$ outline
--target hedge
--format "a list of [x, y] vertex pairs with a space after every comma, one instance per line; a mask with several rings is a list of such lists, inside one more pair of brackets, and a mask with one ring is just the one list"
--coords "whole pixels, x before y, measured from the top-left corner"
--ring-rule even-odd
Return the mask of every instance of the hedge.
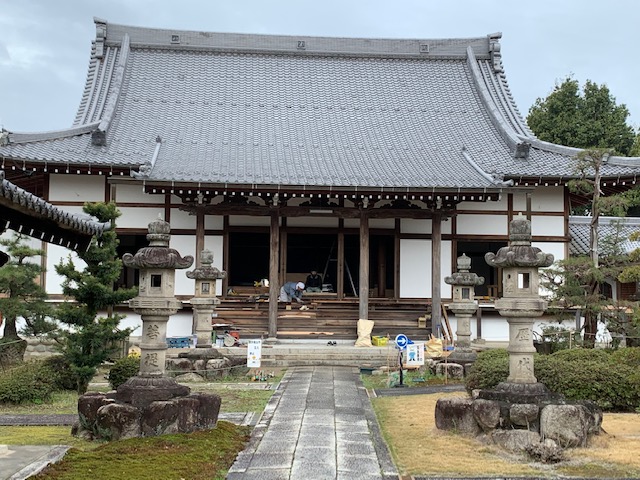
[[0, 403], [10, 403], [14, 404], [29, 403], [42, 403], [50, 400], [52, 393], [57, 390], [55, 372], [42, 361], [35, 361], [21, 364], [8, 370], [0, 372]]
[[[600, 349], [582, 349], [562, 350], [549, 355], [534, 355], [535, 375], [539, 382], [543, 383], [552, 391], [563, 394], [568, 400], [593, 400], [604, 410], [617, 411], [633, 411], [640, 407], [640, 373], [638, 367], [640, 360], [640, 348], [625, 348], [612, 352]], [[508, 355], [505, 349], [481, 352], [465, 380], [466, 387], [469, 391], [479, 388], [491, 388], [508, 378]]]

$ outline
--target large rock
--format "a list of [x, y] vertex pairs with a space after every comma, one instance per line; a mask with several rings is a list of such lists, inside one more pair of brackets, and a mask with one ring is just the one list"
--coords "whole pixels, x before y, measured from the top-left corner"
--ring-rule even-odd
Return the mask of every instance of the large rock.
[[541, 437], [539, 433], [527, 430], [517, 429], [519, 430], [503, 430], [494, 430], [490, 435], [491, 440], [496, 444], [509, 451], [515, 452], [526, 451], [529, 446], [532, 445], [539, 444], [541, 440]]
[[88, 392], [78, 398], [78, 409], [80, 428], [93, 432], [96, 424], [98, 409], [103, 406], [114, 402], [114, 400], [108, 398], [105, 394], [97, 392]]
[[483, 431], [487, 432], [493, 430], [499, 426], [500, 422], [500, 404], [496, 401], [478, 399], [473, 402], [473, 414], [476, 421]]
[[450, 430], [467, 435], [474, 436], [482, 432], [474, 417], [473, 410], [473, 400], [469, 398], [462, 398], [458, 397], [456, 398], [439, 399], [436, 404], [435, 413], [436, 428], [443, 430]]
[[141, 427], [142, 435], [147, 436], [154, 436], [179, 432], [177, 420], [179, 412], [179, 407], [176, 401], [157, 401], [150, 404], [143, 412], [141, 420]]
[[511, 424], [533, 430], [537, 430], [538, 423], [539, 407], [535, 404], [511, 404], [509, 411], [509, 417]]
[[540, 421], [540, 433], [542, 438], [555, 440], [560, 447], [564, 448], [586, 446], [589, 431], [593, 428], [593, 418], [587, 407], [580, 405], [561, 405], [555, 404], [546, 406], [541, 410]]
[[101, 438], [109, 440], [117, 440], [138, 437], [141, 435], [140, 417], [140, 410], [131, 405], [119, 403], [112, 403], [101, 407], [97, 410], [97, 418], [98, 434]]
[[451, 378], [458, 379], [462, 379], [464, 376], [464, 367], [457, 363], [448, 363], [442, 362], [435, 365], [436, 375], [445, 375]]

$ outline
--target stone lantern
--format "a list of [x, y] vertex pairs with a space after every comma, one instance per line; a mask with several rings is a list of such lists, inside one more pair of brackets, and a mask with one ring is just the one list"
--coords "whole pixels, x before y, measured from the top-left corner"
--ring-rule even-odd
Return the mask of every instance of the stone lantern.
[[475, 286], [484, 284], [484, 277], [479, 277], [477, 274], [470, 272], [471, 262], [470, 258], [464, 254], [457, 259], [457, 272], [453, 272], [451, 276], [444, 279], [446, 283], [452, 285], [452, 302], [449, 306], [456, 316], [457, 320], [457, 327], [456, 336], [457, 338], [456, 349], [450, 357], [452, 361], [456, 361], [460, 363], [465, 363], [474, 361], [476, 356], [471, 347], [471, 338], [470, 319], [477, 309], [477, 305], [475, 301]]
[[189, 387], [179, 384], [172, 378], [165, 375], [166, 339], [166, 329], [169, 318], [181, 308], [181, 303], [174, 296], [175, 270], [189, 268], [193, 262], [193, 256], [182, 257], [176, 250], [169, 247], [170, 224], [159, 218], [149, 224], [147, 239], [151, 242], [148, 247], [141, 248], [135, 255], [127, 254], [123, 255], [123, 262], [127, 267], [140, 269], [139, 295], [129, 301], [130, 307], [141, 316], [143, 325], [142, 330], [140, 368], [138, 375], [129, 379], [118, 387], [116, 392], [102, 393], [92, 392], [81, 397], [78, 402], [78, 410], [80, 418], [77, 434], [92, 439], [98, 438], [112, 440], [141, 436], [153, 436], [168, 433], [183, 433], [212, 428], [216, 426], [221, 403], [221, 397], [215, 394], [191, 393]]
[[213, 253], [206, 249], [201, 252], [201, 265], [193, 270], [186, 273], [187, 277], [191, 279], [195, 279], [195, 297], [190, 300], [193, 310], [195, 332], [197, 336], [196, 348], [210, 348], [212, 345], [211, 339], [212, 333], [212, 315], [216, 305], [221, 302], [216, 296], [216, 280], [225, 278], [227, 272], [221, 271], [217, 267], [212, 267], [213, 259]]
[[535, 319], [543, 314], [548, 303], [539, 296], [539, 268], [550, 266], [554, 260], [553, 254], [544, 253], [538, 248], [531, 246], [531, 222], [520, 214], [510, 222], [509, 245], [498, 250], [497, 254], [487, 253], [484, 260], [491, 266], [502, 269], [503, 297], [495, 301], [495, 306], [501, 315], [507, 318], [509, 326], [509, 372], [508, 383], [523, 384], [536, 384], [537, 380], [534, 374], [534, 363], [533, 356], [534, 350], [532, 329]]

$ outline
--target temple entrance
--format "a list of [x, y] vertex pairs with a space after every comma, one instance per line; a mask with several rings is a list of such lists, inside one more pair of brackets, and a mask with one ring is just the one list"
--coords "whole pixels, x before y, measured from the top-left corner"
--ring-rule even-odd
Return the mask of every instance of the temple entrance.
[[[283, 277], [285, 281], [305, 281], [307, 276], [313, 269], [323, 276], [323, 291], [334, 293], [338, 291], [338, 235], [311, 231], [311, 233], [286, 233], [286, 272]], [[229, 247], [228, 284], [232, 287], [241, 287], [254, 286], [255, 282], [269, 278], [269, 234], [265, 232], [229, 232]], [[370, 288], [369, 297], [394, 297], [394, 274], [395, 270], [394, 235], [371, 235], [369, 256], [370, 270], [369, 282]], [[358, 296], [359, 291], [360, 243], [359, 234], [344, 234], [344, 261], [342, 267], [342, 281], [344, 296], [353, 298]]]

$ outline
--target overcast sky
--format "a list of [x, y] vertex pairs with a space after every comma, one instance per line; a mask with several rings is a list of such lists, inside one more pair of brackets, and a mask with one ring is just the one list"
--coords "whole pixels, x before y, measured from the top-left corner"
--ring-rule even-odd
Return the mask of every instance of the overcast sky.
[[475, 37], [502, 31], [502, 58], [510, 88], [524, 117], [536, 98], [548, 96], [557, 82], [571, 75], [582, 84], [588, 79], [607, 84], [618, 103], [626, 104], [631, 114], [630, 123], [637, 128], [640, 124], [640, 96], [637, 88], [640, 77], [640, 0], [295, 0], [0, 0], [0, 126], [12, 131], [39, 131], [66, 128], [72, 123], [83, 92], [91, 44], [95, 36], [93, 16], [115, 23], [149, 27], [204, 31], [325, 36], [386, 38], [440, 38]]

